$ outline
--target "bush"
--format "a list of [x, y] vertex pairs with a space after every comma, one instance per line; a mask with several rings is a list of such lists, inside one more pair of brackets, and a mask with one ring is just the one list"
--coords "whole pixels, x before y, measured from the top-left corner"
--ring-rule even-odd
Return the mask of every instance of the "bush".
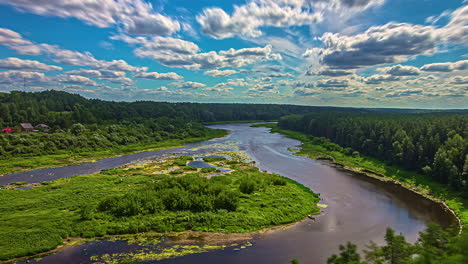
[[219, 172], [220, 171], [213, 167], [204, 167], [206, 168], [202, 168], [201, 171], [203, 173]]
[[239, 189], [242, 193], [246, 194], [250, 194], [254, 192], [257, 188], [257, 185], [255, 181], [251, 179], [245, 178], [246, 179], [242, 179], [241, 183], [240, 181]]

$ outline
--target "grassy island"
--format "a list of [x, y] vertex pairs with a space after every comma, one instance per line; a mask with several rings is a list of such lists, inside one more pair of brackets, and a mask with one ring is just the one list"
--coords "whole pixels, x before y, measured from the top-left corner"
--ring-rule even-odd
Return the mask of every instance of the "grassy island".
[[[172, 231], [193, 231], [231, 233], [249, 232], [273, 226], [295, 222], [320, 211], [316, 205], [319, 200], [318, 196], [307, 188], [285, 177], [261, 172], [250, 164], [234, 159], [213, 161], [210, 163], [227, 172], [212, 174], [206, 173], [196, 168], [184, 169], [192, 157], [183, 156], [164, 160], [130, 165], [117, 169], [105, 170], [98, 174], [77, 176], [32, 185], [26, 190], [18, 189], [18, 184], [3, 186], [0, 191], [0, 260], [6, 260], [24, 256], [28, 256], [54, 249], [69, 238], [93, 238], [107, 235], [130, 234], [153, 231], [162, 233]], [[177, 174], [169, 173], [178, 170]]]

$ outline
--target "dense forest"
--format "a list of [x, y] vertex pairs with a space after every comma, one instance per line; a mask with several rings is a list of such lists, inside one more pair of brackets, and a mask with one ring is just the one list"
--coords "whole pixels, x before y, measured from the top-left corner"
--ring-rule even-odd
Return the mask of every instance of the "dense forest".
[[189, 103], [174, 103], [147, 101], [125, 102], [114, 102], [95, 99], [87, 99], [79, 95], [56, 91], [48, 91], [33, 93], [14, 91], [10, 93], [0, 93], [0, 126], [15, 126], [22, 122], [26, 122], [36, 124], [45, 123], [51, 126], [56, 126], [69, 129], [74, 123], [91, 124], [106, 124], [124, 121], [137, 122], [164, 117], [204, 122], [250, 120], [276, 120], [282, 116], [292, 114], [303, 114], [311, 112], [334, 111], [368, 112], [373, 110], [349, 108], [319, 107], [288, 105], [256, 104], [211, 104]]
[[449, 186], [456, 191], [461, 191], [468, 197], [468, 115], [462, 114], [435, 113], [429, 114], [394, 114], [374, 113], [370, 114], [346, 113], [313, 113], [305, 115], [292, 115], [281, 118], [279, 122], [280, 128], [298, 131], [317, 137], [323, 137], [343, 147], [342, 151], [352, 155], [364, 154], [403, 168], [425, 174], [436, 181]]

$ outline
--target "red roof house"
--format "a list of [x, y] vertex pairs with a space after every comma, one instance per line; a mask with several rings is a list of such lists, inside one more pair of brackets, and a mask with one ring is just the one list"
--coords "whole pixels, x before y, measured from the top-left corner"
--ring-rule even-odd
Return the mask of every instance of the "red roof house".
[[34, 127], [30, 124], [32, 123], [20, 123], [21, 131], [33, 131], [34, 129]]
[[4, 127], [2, 130], [3, 133], [13, 133], [14, 132], [12, 127]]

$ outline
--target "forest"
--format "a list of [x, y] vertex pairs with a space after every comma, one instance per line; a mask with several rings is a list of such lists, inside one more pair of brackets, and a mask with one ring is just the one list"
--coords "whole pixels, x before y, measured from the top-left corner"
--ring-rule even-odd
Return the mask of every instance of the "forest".
[[325, 138], [339, 145], [340, 151], [350, 155], [358, 155], [362, 154], [373, 157], [393, 165], [423, 174], [435, 181], [450, 187], [454, 191], [462, 192], [468, 198], [468, 115], [464, 114], [433, 113], [419, 114], [399, 114], [377, 113], [368, 114], [346, 113], [312, 113], [304, 115], [292, 115], [281, 118], [278, 124], [280, 128], [302, 132], [320, 138]]
[[56, 127], [69, 130], [74, 123], [89, 124], [106, 124], [126, 121], [132, 123], [140, 123], [164, 117], [169, 118], [176, 118], [204, 122], [251, 120], [276, 120], [282, 116], [292, 114], [303, 114], [311, 112], [334, 111], [368, 112], [373, 111], [354, 108], [320, 107], [289, 105], [257, 104], [227, 104], [175, 103], [147, 101], [125, 102], [114, 102], [95, 99], [87, 99], [79, 95], [56, 91], [47, 91], [35, 93], [16, 91], [9, 93], [0, 93], [0, 126], [15, 126], [19, 123], [26, 122], [36, 124], [45, 123], [52, 127]]

